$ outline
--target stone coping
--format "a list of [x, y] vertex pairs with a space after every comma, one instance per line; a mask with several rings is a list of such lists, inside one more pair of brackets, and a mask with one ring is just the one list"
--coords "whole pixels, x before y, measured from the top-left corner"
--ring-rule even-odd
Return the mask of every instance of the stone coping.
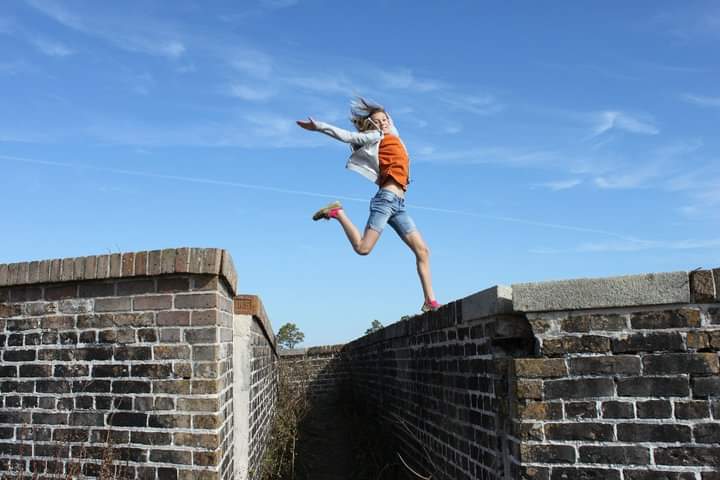
[[530, 312], [640, 306], [691, 303], [690, 273], [681, 272], [655, 273], [602, 278], [593, 278], [532, 283], [512, 284], [513, 307], [516, 311]]
[[237, 274], [231, 256], [226, 250], [214, 248], [197, 248], [181, 247], [147, 251], [108, 254], [80, 257], [24, 262], [0, 265], [0, 287], [34, 284], [73, 282], [92, 280], [112, 279], [173, 274], [206, 274], [217, 275], [225, 280], [234, 295], [237, 290]]
[[264, 331], [274, 350], [277, 355], [278, 351], [275, 337], [270, 320], [267, 314], [263, 304], [259, 296], [247, 294], [241, 294], [234, 297], [234, 313], [240, 315], [249, 315], [256, 319], [261, 327]]

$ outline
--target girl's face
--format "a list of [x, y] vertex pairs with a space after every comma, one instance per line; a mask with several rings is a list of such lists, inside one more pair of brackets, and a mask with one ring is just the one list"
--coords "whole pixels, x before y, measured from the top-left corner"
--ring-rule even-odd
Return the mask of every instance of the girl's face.
[[385, 112], [374, 112], [369, 118], [379, 127], [383, 134], [390, 133], [391, 122], [389, 118]]

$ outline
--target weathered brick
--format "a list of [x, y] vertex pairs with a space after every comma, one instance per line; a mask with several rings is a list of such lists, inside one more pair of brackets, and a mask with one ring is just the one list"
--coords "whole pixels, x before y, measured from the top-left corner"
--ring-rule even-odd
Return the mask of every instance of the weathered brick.
[[155, 345], [153, 348], [153, 357], [155, 360], [176, 359], [189, 359], [192, 351], [188, 345]]
[[70, 285], [53, 286], [45, 288], [44, 294], [45, 300], [52, 301], [64, 299], [69, 298], [73, 298], [77, 297], [78, 290], [78, 286], [70, 284]]
[[615, 356], [607, 356], [577, 357], [568, 359], [569, 370], [572, 375], [600, 375], [607, 374], [630, 375], [640, 375], [641, 367], [640, 357], [627, 355], [617, 355]]
[[715, 422], [711, 423], [702, 423], [693, 425], [693, 435], [696, 442], [703, 444], [711, 443], [715, 444], [720, 443], [720, 423]]
[[528, 402], [527, 404], [519, 406], [519, 418], [524, 419], [544, 420], [561, 419], [563, 414], [562, 411], [562, 404], [559, 402]]
[[190, 316], [191, 312], [187, 311], [161, 311], [157, 313], [157, 326], [186, 326], [190, 325]]
[[689, 331], [687, 334], [687, 348], [695, 350], [702, 350], [710, 348], [710, 338], [708, 332], [698, 331]]
[[175, 445], [188, 446], [197, 448], [201, 448], [213, 450], [219, 448], [220, 444], [220, 439], [219, 435], [215, 434], [188, 432], [178, 432], [173, 434], [173, 440]]
[[142, 427], [146, 427], [148, 420], [148, 414], [144, 413], [130, 412], [114, 412], [108, 416], [108, 421], [109, 425], [119, 426]]
[[649, 375], [662, 375], [687, 373], [692, 374], [710, 374], [719, 372], [718, 357], [715, 353], [665, 353], [654, 355], [647, 355], [643, 357], [644, 374]]
[[672, 405], [670, 401], [666, 400], [648, 400], [650, 401], [637, 402], [637, 418], [670, 418], [672, 414]]
[[128, 277], [133, 276], [134, 272], [134, 261], [135, 253], [123, 253], [121, 260], [121, 275], [124, 277]]
[[617, 395], [624, 396], [660, 397], [675, 396], [685, 397], [689, 395], [689, 382], [687, 377], [683, 376], [676, 376], [672, 377], [630, 377], [617, 379]]
[[219, 399], [210, 398], [206, 399], [188, 398], [179, 398], [177, 401], [177, 407], [178, 411], [205, 412], [216, 412], [220, 410]]
[[160, 328], [159, 331], [159, 339], [160, 343], [176, 343], [181, 341], [181, 334], [182, 330], [178, 328]]
[[709, 401], [693, 400], [695, 401], [675, 401], [675, 417], [678, 419], [696, 419], [709, 418]]
[[572, 446], [556, 445], [532, 445], [522, 444], [520, 448], [521, 452], [521, 461], [529, 463], [573, 463], [576, 459], [575, 450]]
[[720, 467], [720, 452], [718, 447], [696, 447], [687, 446], [683, 447], [655, 448], [655, 463], [658, 465], [674, 465], [691, 466]]
[[691, 434], [690, 427], [686, 425], [672, 424], [625, 423], [617, 425], [617, 437], [619, 441], [634, 442], [689, 442], [691, 439]]
[[114, 314], [112, 317], [112, 325], [119, 327], [135, 327], [152, 326], [154, 321], [153, 313], [147, 312], [149, 313], [124, 313]]
[[612, 379], [608, 378], [583, 378], [581, 379], [557, 380], [546, 380], [544, 386], [544, 398], [549, 399], [570, 399], [589, 398], [611, 396], [614, 394], [614, 384]]
[[131, 442], [134, 443], [149, 445], [169, 445], [172, 439], [170, 433], [166, 432], [148, 432], [132, 431], [131, 434]]
[[121, 277], [121, 253], [115, 253], [110, 255], [109, 262], [109, 278], [117, 278]]
[[21, 286], [9, 289], [9, 297], [11, 302], [29, 302], [36, 301], [42, 299], [42, 289], [38, 287], [28, 286]]
[[115, 295], [115, 284], [107, 282], [89, 282], [79, 284], [79, 297], [85, 298], [98, 297], [110, 297]]
[[186, 342], [191, 344], [214, 343], [218, 342], [218, 332], [217, 328], [193, 328], [191, 329], [186, 329], [184, 333]]
[[543, 378], [562, 377], [567, 375], [567, 368], [564, 359], [534, 359], [527, 358], [523, 359], [514, 359], [515, 372], [518, 377], [537, 378]]
[[172, 295], [145, 295], [143, 296], [134, 297], [133, 302], [133, 310], [167, 310], [172, 308]]
[[214, 293], [199, 293], [195, 294], [177, 294], [175, 298], [175, 308], [180, 309], [201, 309], [216, 308], [218, 305], [218, 296]]
[[19, 377], [48, 377], [52, 376], [52, 366], [49, 364], [32, 364], [30, 365], [21, 365], [19, 369]]
[[0, 304], [0, 318], [8, 318], [17, 317], [22, 315], [22, 304]]
[[575, 440], [598, 441], [609, 441], [613, 439], [613, 426], [610, 424], [604, 424], [583, 422], [581, 423], [549, 423], [545, 424], [545, 435], [548, 440]]
[[115, 360], [152, 360], [152, 351], [150, 346], [135, 346], [117, 345], [113, 347], [113, 355]]
[[197, 466], [208, 466], [217, 465], [221, 460], [222, 450], [216, 450], [214, 451], [193, 451], [193, 464]]
[[167, 428], [171, 429], [184, 428], [190, 428], [191, 423], [190, 419], [191, 419], [190, 415], [172, 414], [150, 414], [148, 420], [148, 426], [152, 428]]
[[629, 335], [626, 337], [612, 340], [612, 351], [615, 353], [625, 353], [648, 352], [658, 351], [662, 352], [671, 351], [685, 351], [685, 344], [680, 333], [672, 332], [659, 332], [657, 333], [641, 333]]
[[717, 300], [716, 288], [712, 272], [711, 270], [698, 270], [690, 272], [690, 281], [691, 303], [710, 303]]
[[567, 419], [588, 418], [597, 418], [598, 415], [596, 402], [568, 402], [564, 404], [565, 412], [565, 416]]
[[625, 469], [623, 471], [625, 480], [696, 480], [695, 473], [689, 472], [684, 472], [657, 470], [654, 469], [650, 470], [645, 469], [641, 470], [631, 470]]
[[134, 364], [131, 368], [131, 376], [136, 377], [159, 378], [168, 378], [172, 376], [172, 365], [168, 364]]
[[167, 450], [154, 449], [150, 451], [149, 459], [153, 462], [159, 462], [173, 464], [184, 464], [188, 465], [192, 464], [192, 455], [190, 451], [174, 450]]
[[636, 313], [631, 316], [631, 322], [632, 328], [639, 329], [659, 329], [682, 328], [695, 328], [700, 326], [701, 320], [700, 311], [696, 309], [681, 308], [675, 310], [653, 311]]
[[521, 380], [523, 379], [517, 381], [515, 385], [516, 390], [516, 395], [518, 399], [542, 399], [542, 380]]
[[720, 377], [714, 376], [712, 377], [695, 377], [692, 381], [693, 398], [703, 398], [713, 396], [720, 396]]
[[147, 275], [157, 275], [161, 274], [161, 250], [154, 250], [149, 252], [148, 253], [148, 258]]
[[100, 298], [95, 300], [95, 308], [94, 308], [96, 312], [111, 312], [126, 311], [130, 310], [131, 306], [131, 298], [127, 297], [118, 297], [114, 298]]
[[172, 293], [190, 291], [190, 281], [188, 277], [162, 277], [158, 279], [158, 292], [163, 293]]
[[196, 310], [191, 312], [191, 326], [214, 326], [218, 324], [218, 320], [219, 314], [217, 310]]
[[551, 480], [620, 480], [620, 471], [615, 469], [593, 468], [560, 467], [559, 467], [552, 469]]
[[137, 295], [141, 294], [156, 293], [155, 279], [150, 279], [142, 278], [140, 279], [135, 279], [119, 281], [117, 284], [117, 291], [118, 295], [123, 296]]

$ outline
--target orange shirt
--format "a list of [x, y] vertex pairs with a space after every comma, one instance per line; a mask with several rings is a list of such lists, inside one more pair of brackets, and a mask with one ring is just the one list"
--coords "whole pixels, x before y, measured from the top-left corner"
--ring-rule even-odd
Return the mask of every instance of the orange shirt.
[[409, 180], [409, 160], [407, 152], [399, 137], [386, 133], [380, 143], [378, 152], [380, 173], [378, 180], [378, 185], [383, 185], [389, 177], [393, 179], [406, 191]]

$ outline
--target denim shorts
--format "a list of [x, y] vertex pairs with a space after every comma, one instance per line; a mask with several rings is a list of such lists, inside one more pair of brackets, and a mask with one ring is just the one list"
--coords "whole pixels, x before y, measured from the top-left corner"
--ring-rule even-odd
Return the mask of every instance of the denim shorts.
[[406, 211], [404, 198], [400, 197], [388, 190], [384, 189], [380, 189], [370, 202], [370, 213], [366, 227], [381, 233], [387, 223], [402, 237], [405, 237], [417, 229], [413, 221]]

